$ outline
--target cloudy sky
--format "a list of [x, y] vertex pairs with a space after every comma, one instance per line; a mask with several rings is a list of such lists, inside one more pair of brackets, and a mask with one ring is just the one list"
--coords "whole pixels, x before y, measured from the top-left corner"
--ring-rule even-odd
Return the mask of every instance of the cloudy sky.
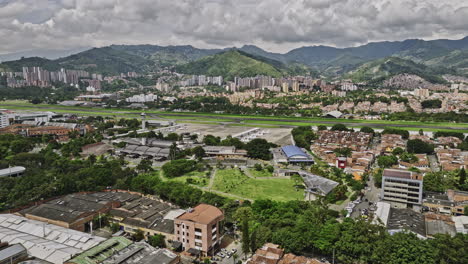
[[372, 41], [393, 40], [403, 40], [409, 38], [433, 39], [440, 38], [458, 39], [468, 35], [468, 0], [21, 0], [0, 0], [0, 54], [35, 49], [70, 49], [87, 46], [103, 46], [113, 44], [191, 45], [203, 48], [241, 46], [245, 44], [254, 44], [271, 51], [282, 52], [302, 46], [323, 44], [340, 47], [354, 46]]

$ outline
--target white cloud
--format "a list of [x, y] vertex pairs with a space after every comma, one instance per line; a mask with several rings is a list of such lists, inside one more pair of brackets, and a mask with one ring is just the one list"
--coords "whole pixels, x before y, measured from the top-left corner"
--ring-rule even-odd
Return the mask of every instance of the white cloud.
[[66, 49], [81, 46], [101, 46], [113, 44], [128, 44], [193, 45], [199, 47], [221, 47], [248, 44], [254, 44], [276, 51], [284, 51], [304, 45], [320, 45], [349, 46], [383, 40], [400, 40], [408, 38], [460, 38], [465, 36], [468, 25], [468, 2], [461, 0], [326, 0], [239, 0], [235, 1], [221, 0], [133, 0], [129, 1], [111, 0], [28, 0], [0, 1], [0, 53], [41, 48], [49, 48]]

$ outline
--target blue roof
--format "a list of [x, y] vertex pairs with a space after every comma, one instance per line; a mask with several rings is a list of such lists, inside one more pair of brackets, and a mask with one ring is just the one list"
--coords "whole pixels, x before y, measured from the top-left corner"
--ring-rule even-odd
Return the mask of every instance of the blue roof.
[[292, 145], [290, 145], [282, 147], [282, 149], [285, 154], [288, 158], [295, 156], [302, 156], [308, 158], [308, 155], [302, 151], [302, 149], [296, 146]]

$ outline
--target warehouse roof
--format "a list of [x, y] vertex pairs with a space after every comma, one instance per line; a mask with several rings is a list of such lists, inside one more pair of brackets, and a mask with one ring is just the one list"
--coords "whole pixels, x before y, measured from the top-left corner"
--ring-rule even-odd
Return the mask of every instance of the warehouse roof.
[[116, 251], [119, 251], [134, 243], [124, 237], [113, 237], [84, 252], [70, 260], [66, 263], [87, 264], [95, 264], [100, 263], [106, 259], [112, 256]]
[[17, 166], [16, 167], [12, 167], [0, 170], [0, 177], [4, 177], [17, 174], [19, 173], [23, 173], [26, 169], [25, 167]]
[[286, 156], [289, 158], [297, 156], [303, 156], [301, 157], [309, 158], [309, 156], [300, 148], [296, 146], [292, 145], [290, 145], [282, 147], [282, 149]]
[[58, 226], [48, 224], [38, 221], [28, 219], [24, 217], [11, 214], [2, 214], [0, 217], [0, 240], [3, 242], [14, 243], [18, 243], [25, 247], [30, 255], [39, 259], [45, 260], [55, 264], [60, 264], [71, 258], [72, 256], [97, 245], [106, 239], [85, 233], [68, 229]]
[[26, 249], [20, 244], [15, 244], [1, 250], [0, 251], [0, 262], [7, 260], [23, 252], [26, 252]]

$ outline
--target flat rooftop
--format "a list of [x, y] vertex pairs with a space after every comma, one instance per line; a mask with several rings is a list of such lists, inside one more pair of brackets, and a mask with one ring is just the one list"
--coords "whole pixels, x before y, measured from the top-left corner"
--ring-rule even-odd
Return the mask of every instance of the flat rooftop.
[[382, 176], [384, 177], [388, 177], [405, 179], [418, 180], [422, 180], [422, 179], [421, 175], [411, 171], [398, 169], [385, 169]]
[[101, 237], [95, 236], [89, 234], [34, 220], [31, 220], [21, 216], [10, 214], [0, 214], [0, 241], [12, 244], [17, 243], [25, 247], [29, 255], [56, 264], [61, 264], [73, 256], [91, 248], [97, 245], [106, 239]]
[[11, 175], [15, 175], [19, 173], [22, 173], [26, 171], [26, 168], [21, 166], [14, 166], [16, 167], [12, 167], [4, 169], [0, 169], [0, 177], [6, 177]]

